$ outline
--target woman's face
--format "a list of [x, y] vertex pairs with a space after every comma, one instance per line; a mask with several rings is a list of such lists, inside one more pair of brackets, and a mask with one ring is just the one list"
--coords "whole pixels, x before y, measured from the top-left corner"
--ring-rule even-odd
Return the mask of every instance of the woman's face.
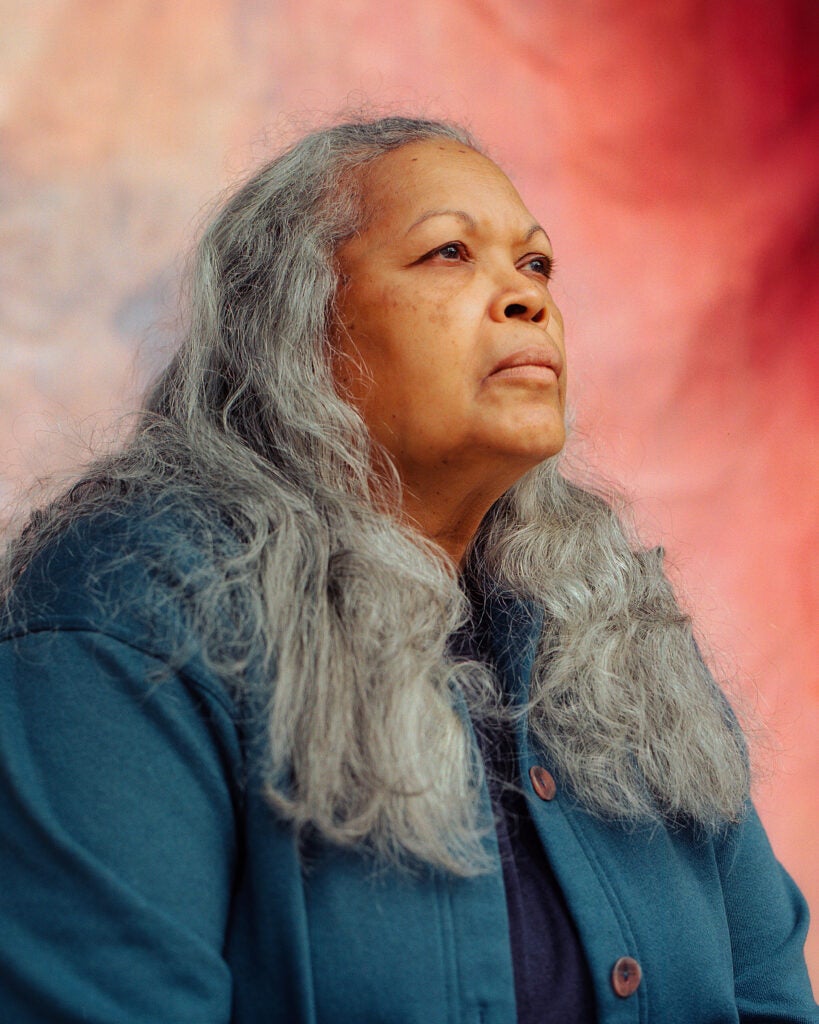
[[566, 374], [562, 319], [548, 288], [553, 255], [549, 239], [526, 208], [509, 180], [492, 162], [463, 145], [445, 139], [410, 144], [379, 159], [367, 169], [364, 181], [368, 217], [361, 232], [346, 242], [337, 253], [339, 277], [335, 371], [340, 388], [359, 409], [373, 436], [391, 453], [407, 485], [436, 473], [509, 476], [503, 490], [528, 469], [563, 447]]

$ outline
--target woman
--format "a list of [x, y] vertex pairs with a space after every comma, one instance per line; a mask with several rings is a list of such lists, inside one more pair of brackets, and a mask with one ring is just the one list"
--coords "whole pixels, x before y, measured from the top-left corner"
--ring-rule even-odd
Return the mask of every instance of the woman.
[[0, 1006], [12, 1021], [339, 1022], [807, 1021], [817, 1019], [801, 951], [808, 919], [803, 901], [774, 859], [748, 801], [748, 769], [741, 730], [701, 662], [655, 551], [633, 551], [609, 505], [560, 476], [566, 378], [562, 322], [549, 289], [552, 246], [509, 182], [462, 131], [432, 122], [393, 118], [319, 131], [261, 170], [226, 205], [202, 237], [193, 274], [188, 337], [153, 389], [133, 439], [33, 520], [8, 553], [6, 619], [2, 636], [3, 914]]

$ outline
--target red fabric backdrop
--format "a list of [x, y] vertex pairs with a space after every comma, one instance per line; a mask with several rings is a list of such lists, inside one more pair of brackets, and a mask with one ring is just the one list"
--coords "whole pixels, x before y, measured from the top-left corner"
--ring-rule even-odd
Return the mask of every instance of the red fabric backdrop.
[[[6, 6], [0, 56], [0, 221], [5, 238], [0, 283], [3, 371], [0, 375], [0, 500], [11, 499], [15, 486], [83, 454], [80, 441], [133, 405], [138, 384], [170, 344], [177, 258], [215, 192], [289, 136], [346, 106], [366, 102], [464, 119], [507, 169], [552, 236], [559, 262], [556, 292], [567, 318], [577, 447], [602, 472], [625, 485], [646, 540], [665, 543], [674, 577], [720, 672], [732, 679], [772, 727], [759, 744], [757, 798], [777, 851], [818, 909], [819, 688], [816, 672], [817, 350], [817, 67], [819, 7], [814, 0], [462, 0], [344, 0], [277, 0], [180, 0], [176, 3], [51, 1]], [[819, 945], [814, 936], [808, 951], [815, 980], [819, 975]]]

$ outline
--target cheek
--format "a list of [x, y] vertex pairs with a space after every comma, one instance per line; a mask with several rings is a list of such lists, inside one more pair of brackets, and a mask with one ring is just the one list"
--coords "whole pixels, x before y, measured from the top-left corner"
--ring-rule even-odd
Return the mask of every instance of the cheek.
[[446, 308], [438, 304], [429, 304], [415, 296], [403, 296], [394, 289], [384, 288], [375, 300], [360, 306], [348, 329], [368, 369], [376, 380], [390, 381], [400, 388], [403, 379], [415, 381], [440, 371], [440, 365], [453, 347], [447, 333], [451, 330], [451, 318]]
[[337, 305], [337, 323], [333, 338], [337, 378], [355, 386], [353, 390], [360, 391], [361, 379], [372, 374], [384, 345], [384, 326], [388, 319], [383, 303], [369, 299], [358, 291], [348, 291]]
[[470, 320], [475, 312], [452, 294], [444, 296], [419, 293], [418, 289], [402, 289], [393, 281], [374, 282], [371, 278], [348, 291], [338, 310], [348, 333], [341, 348], [347, 353], [347, 380], [353, 372], [358, 378], [346, 390], [372, 427], [374, 422], [404, 420], [411, 423], [428, 418], [431, 408], [441, 421], [462, 417], [470, 382], [475, 373], [473, 345], [466, 342], [476, 331]]

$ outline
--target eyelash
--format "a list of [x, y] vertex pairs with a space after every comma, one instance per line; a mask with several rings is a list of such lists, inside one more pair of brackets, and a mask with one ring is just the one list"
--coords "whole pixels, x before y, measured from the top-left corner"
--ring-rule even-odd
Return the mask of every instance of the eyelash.
[[[527, 257], [524, 266], [530, 263], [537, 262], [543, 263], [544, 267], [544, 271], [535, 271], [547, 281], [551, 280], [555, 270], [556, 262], [554, 258], [543, 254], [538, 254]], [[463, 243], [455, 241], [440, 246], [423, 256], [419, 262], [424, 262], [436, 256], [440, 256], [447, 250], [457, 250], [460, 256], [469, 259], [469, 254], [467, 248]]]

